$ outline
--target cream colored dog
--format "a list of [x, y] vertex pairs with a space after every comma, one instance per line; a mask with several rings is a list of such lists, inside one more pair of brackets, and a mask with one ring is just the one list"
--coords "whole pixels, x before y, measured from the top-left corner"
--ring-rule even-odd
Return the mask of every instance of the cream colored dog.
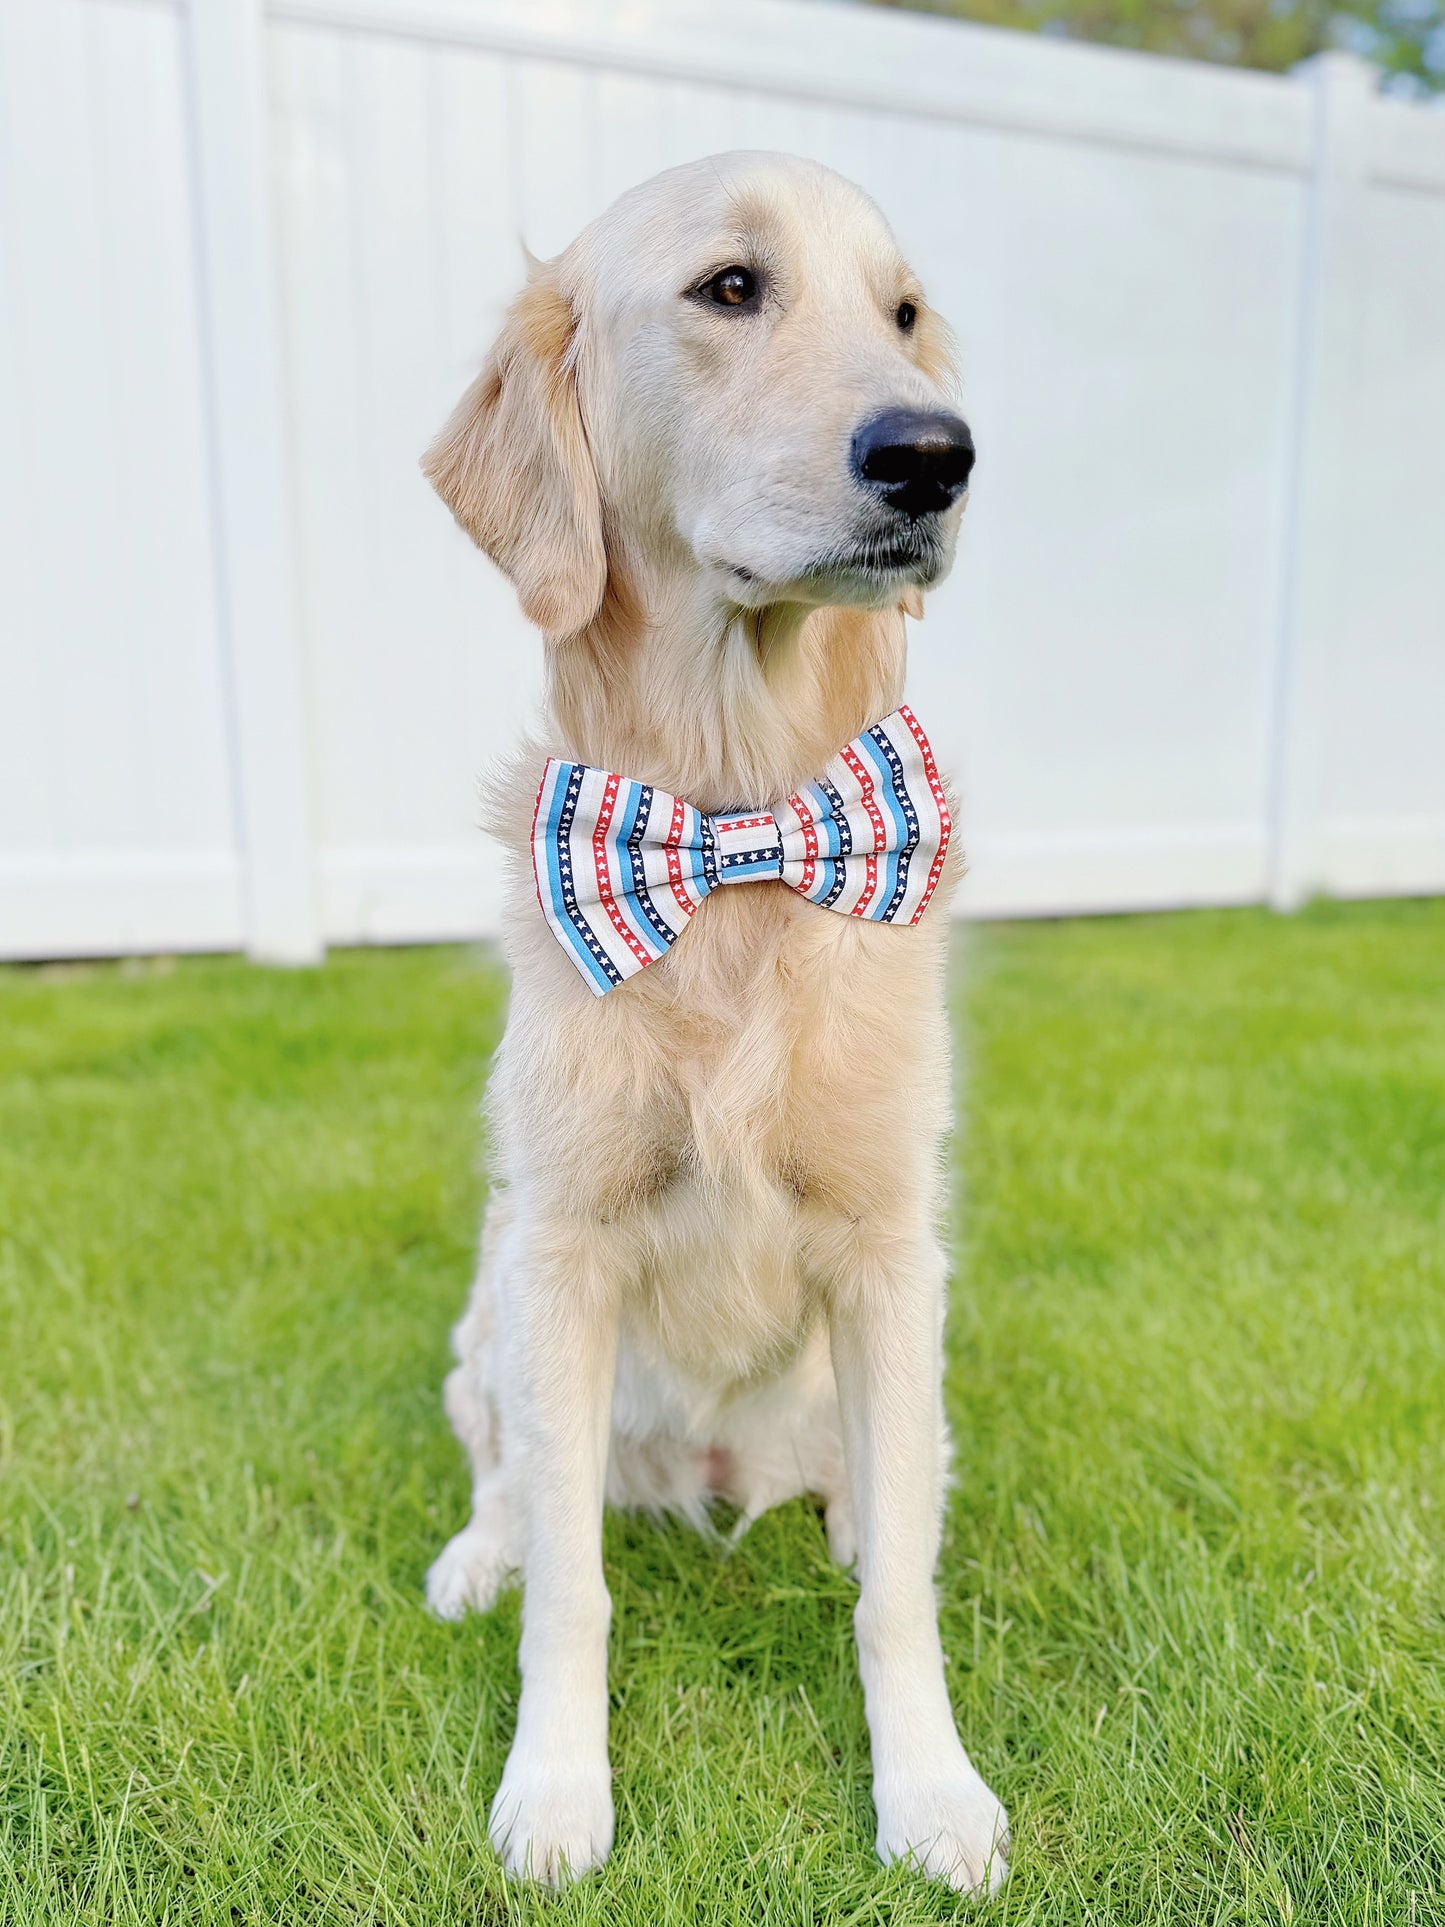
[[489, 1090], [497, 1180], [445, 1403], [473, 1467], [473, 1516], [432, 1567], [427, 1595], [443, 1616], [486, 1607], [514, 1570], [525, 1585], [519, 1721], [489, 1824], [507, 1869], [553, 1882], [601, 1862], [613, 1838], [605, 1670], [610, 1609], [599, 1547], [603, 1501], [700, 1514], [714, 1495], [740, 1509], [740, 1525], [802, 1491], [822, 1497], [831, 1550], [860, 1574], [856, 1629], [873, 1758], [878, 1850], [966, 1890], [992, 1891], [1005, 1875], [1007, 1816], [964, 1752], [950, 1712], [932, 1588], [948, 1454], [940, 1381], [946, 1262], [939, 1235], [949, 1091], [943, 903], [910, 928], [837, 916], [771, 881], [714, 892], [667, 956], [610, 994], [594, 998], [542, 918], [526, 857], [533, 800], [546, 753], [598, 765], [662, 786], [708, 812], [787, 796], [902, 699], [906, 610], [949, 567], [972, 451], [965, 425], [945, 409], [948, 344], [883, 220], [863, 193], [818, 164], [746, 152], [675, 169], [627, 194], [553, 262], [536, 265], [480, 375], [427, 455], [424, 469], [460, 523], [508, 575], [546, 642], [547, 694], [538, 743], [496, 785], [496, 826], [519, 853], [506, 933], [514, 980], [509, 1020]]

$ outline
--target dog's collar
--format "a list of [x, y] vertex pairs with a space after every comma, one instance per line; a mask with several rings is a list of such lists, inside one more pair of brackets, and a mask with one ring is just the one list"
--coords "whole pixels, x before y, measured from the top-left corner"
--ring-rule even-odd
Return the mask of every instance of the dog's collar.
[[932, 750], [912, 711], [905, 705], [844, 746], [816, 780], [769, 808], [707, 815], [661, 789], [583, 764], [549, 759], [536, 798], [531, 843], [538, 899], [548, 923], [594, 992], [601, 995], [665, 955], [711, 890], [735, 882], [780, 881], [819, 906], [874, 922], [918, 923], [937, 889], [952, 824]]

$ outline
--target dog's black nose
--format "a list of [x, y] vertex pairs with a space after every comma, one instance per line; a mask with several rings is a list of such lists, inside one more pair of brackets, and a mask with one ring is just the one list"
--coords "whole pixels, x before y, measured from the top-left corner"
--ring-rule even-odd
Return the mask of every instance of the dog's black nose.
[[891, 507], [912, 518], [943, 511], [964, 491], [975, 461], [975, 448], [968, 425], [954, 413], [898, 409], [886, 410], [862, 425], [854, 435], [851, 454], [854, 475]]

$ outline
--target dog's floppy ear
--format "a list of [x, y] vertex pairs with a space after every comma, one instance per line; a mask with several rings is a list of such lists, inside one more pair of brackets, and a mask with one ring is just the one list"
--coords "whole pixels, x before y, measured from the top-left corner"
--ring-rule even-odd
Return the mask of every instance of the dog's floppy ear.
[[578, 403], [571, 355], [575, 318], [550, 269], [542, 263], [512, 307], [487, 362], [423, 458], [422, 469], [461, 526], [514, 583], [525, 616], [550, 636], [567, 636], [584, 628], [600, 607], [607, 581], [599, 489]]

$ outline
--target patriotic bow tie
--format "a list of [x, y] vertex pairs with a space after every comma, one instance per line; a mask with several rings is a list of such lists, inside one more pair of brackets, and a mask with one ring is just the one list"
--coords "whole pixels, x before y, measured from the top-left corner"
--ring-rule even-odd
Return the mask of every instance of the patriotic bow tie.
[[937, 888], [952, 826], [933, 753], [911, 710], [903, 706], [846, 745], [815, 781], [768, 809], [708, 815], [658, 788], [583, 764], [549, 759], [538, 792], [531, 840], [538, 899], [550, 926], [594, 992], [601, 995], [665, 954], [711, 890], [734, 882], [781, 881], [815, 904], [870, 921], [917, 923]]

